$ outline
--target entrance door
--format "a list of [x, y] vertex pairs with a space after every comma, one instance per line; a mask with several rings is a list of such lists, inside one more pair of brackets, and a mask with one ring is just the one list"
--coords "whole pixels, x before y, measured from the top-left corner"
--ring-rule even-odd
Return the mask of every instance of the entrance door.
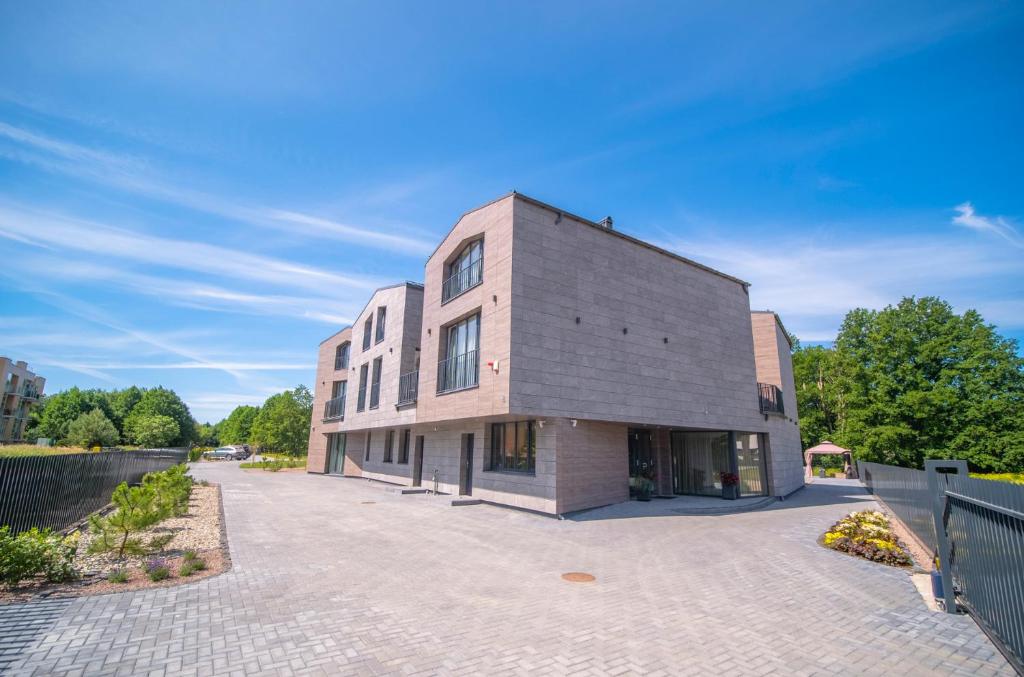
[[424, 446], [424, 436], [420, 435], [416, 437], [414, 454], [413, 469], [412, 486], [416, 487], [420, 487], [422, 482], [423, 454]]
[[721, 474], [730, 472], [730, 460], [729, 437], [728, 432], [692, 432], [672, 431], [671, 440], [673, 475], [673, 493], [678, 494], [686, 494], [716, 496], [722, 496]]
[[346, 442], [346, 437], [344, 433], [334, 433], [328, 435], [328, 465], [327, 472], [331, 474], [343, 474], [344, 461]]
[[628, 436], [630, 497], [635, 497], [649, 495], [654, 492], [655, 482], [657, 476], [656, 472], [651, 430], [641, 429], [629, 429]]
[[460, 470], [460, 495], [467, 496], [472, 496], [474, 433], [463, 433], [462, 440]]

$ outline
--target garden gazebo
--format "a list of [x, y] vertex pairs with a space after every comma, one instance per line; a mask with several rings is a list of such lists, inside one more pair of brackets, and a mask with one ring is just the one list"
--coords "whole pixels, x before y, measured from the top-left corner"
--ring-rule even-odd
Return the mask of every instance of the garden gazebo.
[[844, 459], [844, 469], [847, 479], [857, 478], [856, 468], [852, 462], [852, 454], [849, 450], [834, 444], [830, 441], [826, 440], [815, 446], [810, 448], [805, 451], [805, 474], [807, 478], [812, 478], [812, 465], [813, 457], [817, 455], [842, 455]]

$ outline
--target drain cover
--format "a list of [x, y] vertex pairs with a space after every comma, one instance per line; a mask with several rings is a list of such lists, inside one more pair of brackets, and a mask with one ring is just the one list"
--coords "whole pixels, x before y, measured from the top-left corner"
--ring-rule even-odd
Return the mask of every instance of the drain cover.
[[596, 580], [592, 574], [580, 572], [571, 572], [562, 574], [561, 578], [567, 581], [577, 583], [592, 582]]

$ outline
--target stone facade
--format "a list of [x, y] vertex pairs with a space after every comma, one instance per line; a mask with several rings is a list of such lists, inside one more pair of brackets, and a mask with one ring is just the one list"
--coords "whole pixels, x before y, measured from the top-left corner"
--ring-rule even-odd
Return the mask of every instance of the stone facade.
[[0, 357], [0, 382], [2, 389], [0, 393], [1, 404], [0, 409], [0, 442], [16, 442], [25, 441], [34, 443], [36, 440], [24, 440], [24, 432], [31, 409], [37, 406], [45, 385], [45, 379], [30, 371], [26, 362], [22, 361], [15, 362], [5, 357]]
[[[463, 215], [426, 262], [423, 287], [408, 283], [378, 290], [353, 325], [322, 344], [317, 374], [317, 413], [331, 393], [334, 347], [342, 340], [353, 342], [344, 420], [313, 421], [309, 471], [324, 472], [326, 433], [346, 433], [345, 474], [403, 485], [416, 484], [416, 439], [422, 438], [421, 486], [452, 494], [471, 492], [473, 498], [555, 515], [629, 499], [628, 441], [631, 429], [650, 429], [653, 460], [659, 469], [669, 469], [673, 462], [671, 431], [730, 431], [761, 434], [768, 494], [783, 496], [802, 486], [802, 458], [788, 338], [775, 313], [749, 310], [748, 283], [514, 192]], [[469, 317], [480, 317], [476, 382], [456, 389], [439, 387], [439, 364], [448, 357], [448, 329]], [[493, 423], [533, 421], [534, 472], [512, 472], [490, 468]], [[459, 254], [478, 241], [482, 243], [482, 276], [461, 293], [445, 299], [445, 283]], [[356, 413], [360, 366], [384, 357], [380, 407]], [[362, 352], [363, 324], [382, 306], [387, 306], [388, 326], [384, 340]], [[773, 384], [782, 391], [785, 414], [761, 412], [757, 383]], [[415, 404], [396, 406], [399, 375], [418, 368], [419, 383]], [[653, 484], [656, 494], [673, 493], [671, 473], [659, 470]], [[409, 463], [399, 463], [400, 444], [407, 429], [410, 441]], [[384, 460], [388, 430], [395, 436], [390, 461]], [[472, 434], [472, 463], [462, 452]]]

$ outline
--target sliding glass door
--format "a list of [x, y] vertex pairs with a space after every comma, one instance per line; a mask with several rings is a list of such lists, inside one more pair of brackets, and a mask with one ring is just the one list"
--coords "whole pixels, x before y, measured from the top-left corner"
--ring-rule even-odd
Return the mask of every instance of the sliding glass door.
[[766, 485], [764, 455], [761, 448], [761, 435], [756, 433], [736, 433], [736, 449], [738, 473], [740, 479], [739, 490], [740, 496], [759, 496], [767, 494]]
[[688, 494], [718, 496], [722, 495], [721, 473], [729, 471], [729, 435], [725, 432], [688, 432], [674, 431], [671, 438], [673, 489], [674, 494]]

